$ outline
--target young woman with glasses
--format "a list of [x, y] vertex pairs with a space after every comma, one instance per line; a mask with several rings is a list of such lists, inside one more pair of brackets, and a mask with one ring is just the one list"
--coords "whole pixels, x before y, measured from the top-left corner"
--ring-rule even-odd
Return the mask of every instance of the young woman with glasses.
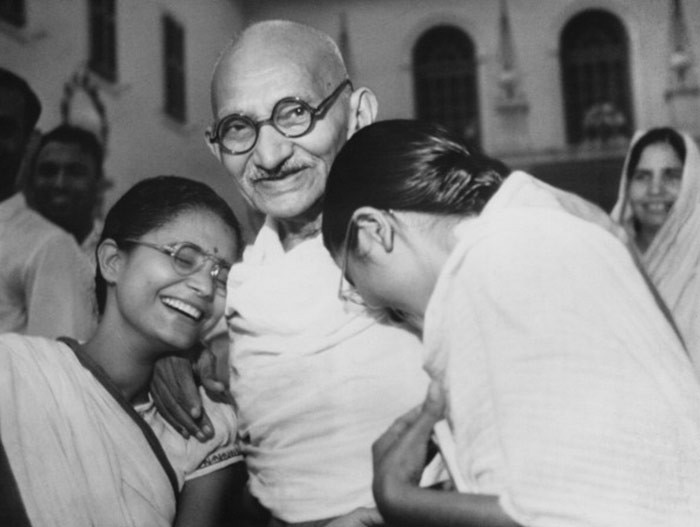
[[215, 437], [205, 443], [185, 439], [168, 425], [156, 411], [148, 391], [155, 361], [167, 355], [187, 356], [223, 313], [228, 268], [238, 258], [242, 243], [238, 224], [229, 206], [206, 185], [180, 177], [166, 176], [143, 180], [128, 191], [109, 211], [96, 252], [97, 263], [96, 290], [102, 318], [94, 336], [82, 344], [69, 339], [52, 340], [9, 334], [0, 337], [0, 433], [32, 526], [52, 525], [153, 526], [217, 525], [244, 471], [235, 439], [236, 419], [232, 407], [205, 399], [208, 415], [217, 421]]
[[[519, 171], [509, 173], [501, 163], [486, 158], [435, 126], [409, 121], [383, 121], [356, 132], [336, 158], [328, 179], [323, 212], [323, 241], [344, 273], [343, 298], [361, 297], [376, 309], [391, 308], [423, 323], [424, 366], [434, 380], [424, 405], [396, 421], [374, 444], [374, 497], [388, 525], [568, 526], [573, 527], [692, 525], [700, 515], [700, 387], [675, 330], [660, 308], [626, 245], [616, 235], [604, 213], [581, 199], [548, 186]], [[435, 429], [457, 486], [456, 493], [418, 487], [432, 426], [444, 416], [455, 449], [441, 439], [442, 423]]]

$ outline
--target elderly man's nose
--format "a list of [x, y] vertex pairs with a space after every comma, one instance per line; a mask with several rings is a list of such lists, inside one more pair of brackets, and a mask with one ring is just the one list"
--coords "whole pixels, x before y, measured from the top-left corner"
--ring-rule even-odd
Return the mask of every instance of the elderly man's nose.
[[292, 141], [281, 134], [272, 126], [262, 126], [259, 131], [258, 139], [254, 151], [254, 156], [256, 164], [260, 167], [266, 170], [273, 170], [283, 164], [292, 154], [293, 146]]

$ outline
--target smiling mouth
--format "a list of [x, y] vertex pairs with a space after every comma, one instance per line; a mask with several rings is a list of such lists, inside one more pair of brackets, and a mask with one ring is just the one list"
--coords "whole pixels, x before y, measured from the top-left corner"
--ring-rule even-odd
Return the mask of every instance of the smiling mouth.
[[658, 202], [656, 203], [647, 203], [644, 207], [648, 212], [656, 214], [665, 214], [669, 212], [673, 203]]
[[254, 180], [254, 183], [259, 183], [279, 181], [283, 180], [296, 175], [303, 171], [307, 167], [299, 167], [301, 168], [290, 169], [286, 170], [277, 174], [267, 174]]
[[163, 297], [161, 300], [166, 306], [191, 319], [198, 322], [203, 318], [204, 312], [190, 304], [178, 299], [170, 297]]

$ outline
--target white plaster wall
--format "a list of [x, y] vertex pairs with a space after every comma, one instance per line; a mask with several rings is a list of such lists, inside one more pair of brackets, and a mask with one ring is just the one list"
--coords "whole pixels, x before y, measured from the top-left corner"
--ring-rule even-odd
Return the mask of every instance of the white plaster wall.
[[[203, 132], [210, 119], [208, 87], [211, 69], [221, 47], [248, 23], [269, 18], [285, 18], [307, 23], [338, 37], [343, 13], [347, 18], [354, 83], [370, 86], [380, 98], [380, 118], [414, 117], [411, 59], [413, 46], [422, 33], [437, 24], [448, 23], [462, 28], [475, 43], [479, 65], [479, 87], [481, 131], [485, 149], [500, 154], [499, 131], [502, 127], [495, 109], [499, 0], [118, 0], [119, 84], [105, 87], [103, 95], [111, 127], [110, 148], [106, 169], [116, 185], [107, 197], [107, 206], [137, 179], [161, 173], [177, 173], [209, 182], [245, 216], [245, 208], [233, 185], [204, 145]], [[628, 33], [635, 124], [642, 128], [668, 123], [669, 112], [664, 99], [668, 67], [669, 0], [507, 0], [519, 65], [529, 106], [529, 141], [534, 153], [566, 152], [558, 48], [562, 28], [574, 15], [587, 8], [603, 8], [620, 17]], [[87, 59], [86, 0], [27, 0], [29, 25], [19, 33], [0, 26], [0, 65], [18, 71], [32, 83], [45, 105], [39, 126], [46, 130], [58, 124], [63, 82]], [[161, 14], [169, 13], [186, 26], [188, 124], [184, 126], [173, 123], [162, 113]], [[700, 63], [700, 0], [683, 0], [696, 60]]]
[[[106, 197], [106, 206], [110, 205], [131, 185], [142, 178], [160, 174], [176, 174], [204, 181], [212, 186], [238, 210], [244, 210], [242, 202], [232, 183], [204, 144], [204, 130], [210, 121], [209, 84], [212, 68], [220, 50], [232, 35], [242, 27], [243, 21], [237, 2], [226, 0], [117, 0], [118, 83], [114, 85], [99, 83], [110, 126], [105, 173], [115, 184]], [[45, 131], [60, 123], [60, 103], [64, 83], [88, 58], [87, 8], [85, 0], [27, 0], [29, 23], [23, 31], [15, 32], [0, 26], [0, 65], [15, 71], [28, 80], [40, 96], [44, 107], [38, 126]], [[184, 126], [174, 122], [163, 113], [162, 15], [168, 13], [185, 26], [187, 122]]]
[[[479, 89], [482, 137], [487, 150], [498, 146], [495, 105], [497, 64], [499, 0], [325, 0], [250, 0], [245, 2], [245, 17], [252, 21], [273, 18], [286, 18], [307, 23], [326, 31], [336, 38], [339, 34], [341, 12], [346, 14], [356, 83], [368, 85], [376, 92], [380, 101], [380, 118], [413, 117], [414, 113], [411, 55], [413, 46], [423, 32], [436, 24], [446, 23], [456, 25], [469, 34], [476, 46], [479, 63]], [[512, 31], [527, 98], [530, 105], [530, 143], [535, 150], [546, 151], [565, 148], [565, 133], [559, 62], [559, 38], [564, 25], [577, 13], [589, 8], [605, 9], [620, 18], [628, 33], [630, 49], [630, 75], [636, 126], [643, 128], [668, 123], [669, 115], [663, 96], [666, 86], [669, 45], [668, 38], [669, 2], [657, 0], [508, 0]], [[697, 67], [700, 61], [700, 0], [684, 0], [683, 4], [693, 44]]]

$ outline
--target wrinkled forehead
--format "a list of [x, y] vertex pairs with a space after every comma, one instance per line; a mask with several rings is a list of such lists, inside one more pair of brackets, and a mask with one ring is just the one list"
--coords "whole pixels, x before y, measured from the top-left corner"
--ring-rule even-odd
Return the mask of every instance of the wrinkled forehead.
[[243, 48], [222, 59], [216, 70], [212, 87], [212, 105], [215, 119], [233, 113], [239, 113], [266, 119], [277, 101], [285, 97], [299, 97], [310, 102], [319, 102], [326, 94], [333, 81], [330, 75], [324, 71], [323, 59], [311, 50], [294, 50], [286, 47], [270, 46], [259, 49]]

